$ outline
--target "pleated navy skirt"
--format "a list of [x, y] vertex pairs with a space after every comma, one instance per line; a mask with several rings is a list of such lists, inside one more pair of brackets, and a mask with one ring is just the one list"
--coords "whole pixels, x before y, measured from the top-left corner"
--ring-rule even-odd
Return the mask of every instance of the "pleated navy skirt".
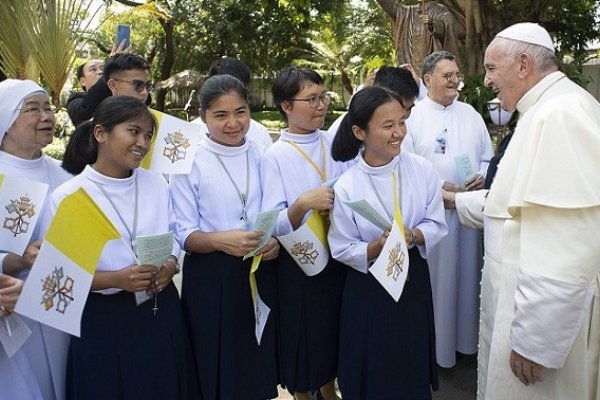
[[185, 256], [183, 271], [182, 300], [195, 358], [202, 396], [206, 400], [218, 400], [241, 399], [254, 400], [276, 398], [279, 380], [276, 330], [277, 332], [277, 304], [274, 265], [270, 262], [262, 262], [256, 274], [258, 291], [262, 300], [271, 309], [259, 346], [255, 334], [255, 319], [249, 284], [249, 273], [252, 259], [243, 262], [241, 257], [234, 257], [221, 252], [203, 254], [193, 253]]
[[112, 295], [90, 293], [84, 309], [81, 326], [81, 338], [73, 337], [70, 343], [67, 366], [66, 391], [68, 399], [78, 400], [135, 399], [198, 399], [199, 394], [187, 331], [177, 290], [172, 282], [157, 296], [158, 311], [154, 316], [154, 298], [137, 307], [132, 293], [123, 291]]
[[364, 274], [348, 267], [342, 305], [340, 328], [339, 385], [344, 400], [402, 400], [431, 399], [431, 390], [437, 390], [438, 382], [435, 349], [435, 334], [431, 288], [427, 262], [420, 255], [417, 248], [409, 250], [410, 266], [407, 280], [401, 298], [396, 302], [371, 274]]
[[283, 248], [277, 261], [277, 275], [279, 308], [280, 340], [283, 380], [282, 384], [292, 393], [298, 392], [302, 393], [316, 390], [334, 379], [337, 375], [339, 328], [340, 311], [346, 268], [343, 264], [331, 259], [325, 269], [315, 276], [310, 277], [305, 274], [290, 255]]

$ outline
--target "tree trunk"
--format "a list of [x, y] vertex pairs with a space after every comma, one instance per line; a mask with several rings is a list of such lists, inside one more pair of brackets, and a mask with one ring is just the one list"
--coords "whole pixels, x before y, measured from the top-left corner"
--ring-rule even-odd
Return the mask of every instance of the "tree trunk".
[[353, 87], [351, 81], [347, 72], [345, 71], [341, 71], [341, 79], [343, 87], [346, 91], [351, 94], [353, 93]]
[[[159, 19], [159, 22], [163, 28], [165, 34], [164, 38], [165, 48], [164, 58], [160, 70], [160, 81], [168, 79], [171, 75], [174, 62], [174, 39], [173, 35], [174, 31], [174, 24], [172, 19], [170, 20]], [[157, 92], [155, 108], [160, 111], [164, 111], [166, 96], [166, 89], [162, 89]]]

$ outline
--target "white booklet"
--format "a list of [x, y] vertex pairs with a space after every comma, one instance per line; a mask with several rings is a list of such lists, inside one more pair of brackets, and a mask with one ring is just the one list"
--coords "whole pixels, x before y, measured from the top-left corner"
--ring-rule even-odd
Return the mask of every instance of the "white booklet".
[[[139, 265], [154, 265], [160, 267], [165, 263], [172, 254], [173, 248], [173, 234], [170, 232], [164, 234], [151, 236], [137, 236], [135, 242], [135, 251]], [[138, 306], [154, 296], [146, 291], [135, 292], [136, 303]]]
[[357, 213], [384, 231], [391, 228], [391, 223], [388, 221], [376, 211], [370, 203], [365, 200], [358, 200], [356, 201], [344, 201], [344, 205], [345, 204]]

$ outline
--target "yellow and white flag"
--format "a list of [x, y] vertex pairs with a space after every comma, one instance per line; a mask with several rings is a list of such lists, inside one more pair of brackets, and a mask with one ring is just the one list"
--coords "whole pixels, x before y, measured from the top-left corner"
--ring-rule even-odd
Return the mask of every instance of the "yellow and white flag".
[[31, 239], [48, 191], [49, 185], [25, 179], [2, 175], [0, 173], [0, 251], [13, 253], [22, 255]]
[[329, 253], [327, 239], [328, 224], [324, 217], [314, 211], [304, 224], [295, 231], [287, 235], [277, 237], [281, 244], [292, 257], [307, 276], [314, 276], [321, 272], [326, 266], [329, 260]]
[[255, 334], [258, 346], [260, 346], [262, 335], [267, 322], [267, 320], [271, 310], [262, 300], [258, 291], [256, 279], [256, 272], [262, 259], [262, 254], [253, 256], [253, 259], [249, 276], [250, 287], [255, 317]]
[[408, 276], [409, 266], [409, 256], [408, 249], [405, 237], [404, 226], [398, 193], [397, 173], [393, 172], [393, 179], [394, 207], [394, 221], [389, 235], [379, 256], [373, 265], [369, 268], [369, 272], [373, 275], [387, 292], [398, 302], [401, 296]]
[[189, 174], [192, 168], [194, 157], [202, 137], [201, 131], [197, 125], [191, 123], [161, 112], [154, 110], [150, 110], [158, 122], [157, 133], [153, 138], [150, 151], [146, 155], [141, 163], [141, 167], [156, 172], [166, 174]]
[[111, 240], [120, 238], [120, 234], [83, 188], [78, 190], [64, 198], [59, 205], [42, 244], [41, 248], [19, 298], [15, 311], [30, 318], [60, 330], [79, 337], [82, 312], [88, 296], [98, 261], [107, 242]]

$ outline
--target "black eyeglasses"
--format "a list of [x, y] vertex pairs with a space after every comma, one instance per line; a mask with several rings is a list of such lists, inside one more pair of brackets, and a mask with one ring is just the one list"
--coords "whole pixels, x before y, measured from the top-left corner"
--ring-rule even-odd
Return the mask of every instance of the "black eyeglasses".
[[146, 89], [148, 93], [152, 92], [154, 88], [154, 84], [151, 82], [147, 82], [140, 80], [126, 80], [115, 78], [111, 78], [114, 80], [118, 82], [124, 82], [129, 84], [133, 86], [133, 87], [138, 93], [142, 93]]
[[47, 106], [25, 107], [16, 110], [20, 111], [24, 114], [33, 115], [31, 116], [39, 117], [44, 113], [50, 114], [54, 115], [57, 111], [57, 109], [55, 106], [51, 105], [45, 105]]
[[291, 101], [306, 101], [311, 108], [317, 108], [320, 102], [322, 102], [324, 106], [328, 106], [330, 102], [331, 97], [330, 97], [329, 93], [324, 93], [319, 96], [314, 96], [307, 98], [293, 98], [288, 100]]

